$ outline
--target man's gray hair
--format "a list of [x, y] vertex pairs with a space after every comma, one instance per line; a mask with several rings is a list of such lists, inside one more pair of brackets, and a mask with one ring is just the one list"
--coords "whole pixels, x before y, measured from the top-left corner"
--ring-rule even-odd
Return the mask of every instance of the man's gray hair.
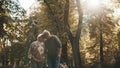
[[50, 32], [48, 30], [44, 30], [42, 33], [42, 35], [46, 35], [46, 34], [50, 35]]

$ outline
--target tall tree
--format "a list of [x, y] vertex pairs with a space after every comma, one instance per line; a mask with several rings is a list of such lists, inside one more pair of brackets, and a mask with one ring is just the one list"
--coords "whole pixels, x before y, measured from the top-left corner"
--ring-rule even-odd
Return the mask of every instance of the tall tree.
[[46, 10], [47, 11], [49, 15], [48, 14], [49, 20], [50, 18], [52, 22], [50, 22], [54, 24], [52, 25], [55, 26], [53, 30], [51, 31], [55, 34], [58, 35], [62, 42], [63, 47], [62, 52], [63, 50], [62, 57], [62, 62], [64, 62], [68, 64], [69, 66], [68, 62], [69, 64], [67, 53], [67, 44], [68, 40], [67, 42], [66, 31], [64, 30], [65, 28], [66, 27], [62, 25], [64, 25], [64, 19], [63, 21], [64, 17], [64, 0], [62, 1], [53, 0], [53, 1], [44, 0], [45, 3], [47, 7]]
[[[9, 59], [10, 61], [10, 65], [13, 64], [13, 60], [12, 62], [11, 59], [12, 57], [13, 59], [13, 55], [11, 58], [12, 50], [12, 47], [9, 46], [13, 45], [15, 45], [11, 43], [14, 41], [14, 40], [16, 36], [14, 33], [15, 29], [13, 29], [17, 26], [12, 26], [15, 22], [14, 21], [19, 19], [19, 20], [23, 18], [21, 17], [24, 17], [25, 10], [21, 7], [19, 2], [17, 1], [19, 0], [0, 0], [0, 41], [4, 43], [1, 45], [0, 45], [2, 49], [0, 57], [1, 56], [3, 56], [1, 60], [0, 61], [2, 60], [3, 62], [2, 63], [4, 67], [4, 65], [7, 66], [8, 64]], [[17, 30], [16, 28], [16, 34], [17, 32], [18, 30], [19, 32], [19, 29]], [[12, 35], [13, 33], [14, 35], [15, 36]], [[8, 43], [5, 42], [10, 42]], [[17, 21], [16, 23], [18, 23]], [[16, 57], [15, 55], [14, 57]], [[2, 41], [3, 40], [5, 41]], [[20, 54], [19, 55], [20, 57]]]
[[67, 31], [70, 42], [72, 46], [73, 54], [75, 64], [75, 68], [81, 68], [82, 67], [82, 63], [80, 54], [80, 50], [79, 47], [80, 49], [79, 45], [81, 45], [79, 43], [81, 31], [82, 17], [83, 13], [82, 15], [82, 10], [80, 5], [80, 1], [78, 0], [76, 0], [77, 9], [78, 9], [79, 18], [78, 25], [75, 37], [73, 36], [71, 31], [70, 31], [68, 19], [69, 19], [69, 0], [66, 0], [65, 8], [64, 13], [64, 22], [66, 27], [66, 31]]
[[[74, 60], [75, 62], [75, 67], [77, 68], [82, 67], [81, 59], [80, 55], [79, 42], [81, 30], [82, 16], [81, 8], [80, 7], [80, 3], [78, 3], [79, 1], [76, 2], [77, 4], [79, 16], [79, 22], [78, 27], [76, 32], [76, 36], [74, 37], [72, 34], [72, 33], [69, 28], [69, 24], [68, 20], [69, 16], [69, 0], [67, 0], [65, 3], [64, 15], [63, 19], [64, 17], [64, 22], [65, 26], [64, 26], [66, 30], [65, 30], [68, 34], [68, 36], [72, 46]], [[54, 21], [55, 23], [57, 19], [57, 25], [59, 23], [59, 19], [56, 17], [54, 11], [53, 13], [53, 9], [51, 9], [50, 2], [45, 0], [45, 4], [46, 3], [48, 7], [50, 12], [51, 12], [53, 19], [54, 17]], [[54, 7], [54, 6], [53, 5], [53, 7]], [[58, 27], [57, 26], [57, 28], [58, 28]], [[66, 29], [66, 27], [67, 27], [67, 28]]]
[[[112, 16], [107, 16], [108, 13], [111, 14], [113, 13], [113, 8], [111, 11], [111, 8], [106, 7], [108, 6], [102, 5], [100, 4], [101, 7], [98, 8], [102, 10], [98, 11], [96, 12], [98, 13], [93, 13], [93, 17], [94, 16], [96, 17], [93, 19], [97, 19], [95, 20], [93, 20], [91, 16], [90, 20], [91, 18], [91, 21], [89, 21], [91, 26], [90, 27], [90, 31], [93, 31], [89, 33], [92, 33], [90, 34], [91, 36], [90, 35], [91, 39], [93, 37], [100, 38], [98, 40], [100, 41], [96, 43], [99, 44], [100, 49], [99, 47], [100, 51], [99, 49], [100, 55], [99, 54], [100, 58], [100, 63], [102, 67], [102, 68], [106, 67], [104, 65], [108, 63], [106, 63], [106, 59], [105, 59], [107, 54], [111, 55], [110, 54], [112, 53], [107, 53], [109, 52], [109, 48], [107, 51], [107, 52], [105, 52], [105, 48], [108, 46], [105, 46], [109, 43], [105, 43], [108, 41], [112, 39], [108, 39], [110, 37], [106, 38], [107, 34], [109, 36], [110, 35], [114, 35], [113, 32], [112, 28], [113, 30], [115, 26], [115, 22], [113, 22], [113, 16], [111, 15]], [[108, 44], [112, 46], [110, 43]], [[114, 48], [116, 48], [115, 46]], [[107, 38], [107, 41], [106, 40]]]

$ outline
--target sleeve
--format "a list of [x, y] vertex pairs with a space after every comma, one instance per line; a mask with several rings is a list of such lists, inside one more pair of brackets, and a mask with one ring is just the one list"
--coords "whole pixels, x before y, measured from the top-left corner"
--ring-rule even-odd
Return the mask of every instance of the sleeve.
[[56, 43], [59, 48], [62, 48], [62, 44], [60, 40], [57, 36], [54, 36], [55, 40]]
[[28, 53], [28, 58], [31, 59], [32, 58], [31, 49], [30, 47]]
[[31, 53], [33, 42], [30, 46], [29, 50], [28, 51], [28, 58], [31, 59], [32, 57], [32, 53]]

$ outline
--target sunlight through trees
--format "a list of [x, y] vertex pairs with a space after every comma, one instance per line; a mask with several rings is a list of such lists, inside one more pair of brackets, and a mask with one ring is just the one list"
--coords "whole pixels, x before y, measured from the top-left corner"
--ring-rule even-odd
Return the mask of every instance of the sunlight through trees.
[[62, 41], [63, 47], [63, 52], [61, 60], [61, 64], [65, 62], [68, 66], [68, 68], [119, 68], [120, 66], [120, 14], [120, 1], [118, 0], [0, 0], [0, 67], [9, 68], [14, 66], [16, 68], [29, 68], [31, 65], [31, 60], [29, 60], [27, 54], [29, 46], [32, 41], [36, 40], [37, 35], [43, 31], [45, 29], [49, 30], [52, 34], [56, 34], [60, 39]]

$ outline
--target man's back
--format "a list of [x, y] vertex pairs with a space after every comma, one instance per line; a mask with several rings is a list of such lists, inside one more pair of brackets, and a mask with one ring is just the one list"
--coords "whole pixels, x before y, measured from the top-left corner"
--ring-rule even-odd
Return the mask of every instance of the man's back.
[[45, 47], [46, 47], [48, 51], [47, 52], [49, 57], [56, 57], [58, 52], [58, 48], [62, 47], [62, 45], [58, 38], [54, 35], [52, 35], [51, 38], [45, 41]]

